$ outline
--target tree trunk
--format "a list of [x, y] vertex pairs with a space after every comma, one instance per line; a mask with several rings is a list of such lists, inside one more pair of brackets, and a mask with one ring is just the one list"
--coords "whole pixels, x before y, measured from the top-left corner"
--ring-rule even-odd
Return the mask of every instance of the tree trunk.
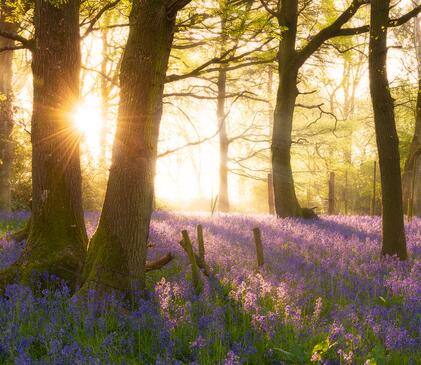
[[[13, 128], [13, 109], [12, 102], [13, 98], [12, 79], [12, 71], [13, 52], [9, 51], [0, 53], [0, 211], [11, 212], [11, 192], [10, 177], [13, 158], [13, 143], [11, 139], [11, 135]], [[3, 4], [0, 14], [0, 28], [10, 32], [16, 32], [17, 28], [16, 24], [8, 23], [5, 19], [8, 15], [8, 7]], [[0, 37], [0, 48], [14, 46], [14, 41]]]
[[[408, 156], [405, 163], [403, 177], [403, 199], [405, 211], [408, 212], [408, 204], [411, 197], [413, 181], [415, 182], [414, 186], [415, 188], [413, 194], [413, 215], [417, 216], [421, 216], [421, 166], [421, 16], [419, 15], [415, 20], [415, 44], [417, 53], [418, 71], [418, 90], [415, 117], [415, 129]], [[415, 159], [418, 162], [415, 164]], [[413, 178], [415, 173], [415, 180]]]
[[389, 20], [389, 0], [371, 0], [371, 22], [369, 52], [369, 66], [370, 88], [373, 106], [377, 145], [378, 149], [382, 191], [382, 214], [383, 218], [382, 227], [383, 232], [382, 243], [382, 255], [396, 255], [401, 259], [407, 259], [406, 244], [403, 215], [401, 178], [399, 148], [399, 142], [396, 128], [394, 110], [394, 102], [391, 96], [388, 82], [386, 65], [387, 61], [387, 27]]
[[26, 281], [33, 271], [48, 272], [67, 280], [72, 287], [76, 285], [85, 259], [87, 239], [82, 204], [79, 145], [80, 137], [73, 124], [71, 116], [79, 95], [80, 63], [79, 0], [69, 0], [63, 5], [52, 5], [49, 1], [37, 0], [35, 4], [35, 46], [32, 63], [34, 93], [32, 123], [32, 180], [33, 184], [32, 215], [26, 247], [20, 259], [4, 276], [10, 278], [10, 272], [19, 271], [22, 279]]
[[98, 228], [89, 245], [87, 260], [84, 273], [85, 287], [94, 287], [102, 290], [114, 288], [130, 292], [138, 288], [143, 289], [145, 282], [145, 267], [149, 229], [153, 203], [155, 170], [159, 129], [162, 112], [162, 101], [164, 84], [175, 24], [175, 16], [168, 14], [168, 10], [165, 2], [156, 0], [135, 0], [132, 5], [129, 35], [122, 63], [120, 77], [120, 100], [117, 129], [113, 150], [112, 164], [103, 209]]
[[[102, 48], [102, 54], [101, 71], [102, 75], [101, 80], [101, 90], [102, 122], [100, 138], [101, 150], [101, 164], [105, 172], [106, 171], [107, 163], [107, 144], [108, 129], [109, 109], [110, 87], [107, 77], [108, 71], [108, 54], [109, 50], [108, 43], [108, 29], [104, 28], [101, 32]], [[104, 25], [105, 27], [109, 25], [109, 19], [107, 15], [105, 15]]]
[[219, 211], [224, 212], [228, 212], [230, 206], [229, 202], [228, 183], [228, 158], [229, 140], [227, 134], [227, 130], [225, 110], [226, 90], [226, 78], [227, 74], [226, 69], [226, 65], [221, 65], [218, 76], [218, 85], [217, 108], [217, 115], [219, 131], [220, 164], [219, 175]]
[[298, 9], [298, 4], [297, 0], [292, 0], [282, 7], [279, 19], [279, 25], [283, 31], [279, 49], [278, 69], [279, 73], [279, 84], [275, 109], [271, 151], [272, 149], [272, 163], [276, 213], [278, 217], [301, 216], [302, 212], [296, 196], [291, 164], [291, 139], [293, 118], [296, 99], [298, 94], [297, 86], [297, 81], [299, 65], [295, 62], [296, 51], [295, 48], [297, 27]]

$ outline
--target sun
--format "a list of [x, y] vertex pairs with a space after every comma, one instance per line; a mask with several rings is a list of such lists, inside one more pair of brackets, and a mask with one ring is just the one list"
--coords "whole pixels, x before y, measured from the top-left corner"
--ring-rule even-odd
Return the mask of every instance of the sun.
[[79, 104], [75, 109], [73, 116], [74, 123], [77, 128], [83, 135], [89, 139], [98, 136], [101, 132], [102, 127], [103, 123], [101, 113], [96, 107], [91, 106], [84, 104]]
[[99, 155], [100, 151], [100, 140], [102, 131], [104, 124], [102, 116], [100, 107], [93, 103], [89, 103], [79, 103], [76, 107], [74, 111], [72, 116], [73, 122], [76, 127], [79, 131], [83, 137], [83, 143], [85, 143], [88, 151], [94, 156]]

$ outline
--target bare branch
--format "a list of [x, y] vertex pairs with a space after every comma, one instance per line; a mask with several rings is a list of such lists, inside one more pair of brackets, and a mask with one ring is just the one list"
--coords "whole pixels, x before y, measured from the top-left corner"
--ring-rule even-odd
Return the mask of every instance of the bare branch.
[[155, 270], [159, 270], [160, 269], [166, 265], [174, 259], [174, 257], [172, 253], [168, 253], [162, 257], [161, 258], [154, 261], [147, 261], [145, 267], [145, 271], [148, 272]]
[[28, 48], [22, 45], [18, 45], [16, 46], [8, 46], [0, 48], [0, 53], [10, 51], [12, 51], [26, 49]]
[[174, 17], [178, 11], [182, 9], [192, 1], [190, 0], [168, 0], [167, 3], [167, 13], [169, 17]]
[[277, 12], [271, 9], [268, 4], [265, 0], [260, 0], [261, 3], [267, 12], [273, 16], [277, 18], [279, 17], [279, 11]]
[[[391, 19], [389, 22], [389, 27], [396, 27], [404, 24], [414, 17], [418, 15], [421, 11], [421, 4], [413, 9], [409, 12], [400, 17], [395, 19]], [[350, 28], [344, 28], [339, 30], [333, 37], [344, 36], [349, 36], [356, 35], [369, 32], [370, 28], [368, 24], [360, 27]]]
[[110, 3], [109, 3], [100, 9], [98, 12], [92, 19], [89, 23], [87, 30], [86, 30], [81, 38], [83, 39], [87, 37], [93, 30], [95, 25], [99, 20], [105, 12], [115, 7], [120, 1], [121, 0], [116, 0]]
[[25, 48], [31, 50], [33, 49], [34, 42], [32, 39], [28, 39], [19, 35], [19, 34], [12, 32], [7, 31], [2, 29], [0, 29], [0, 36], [4, 38], [10, 39], [21, 43], [24, 47]]
[[348, 8], [330, 25], [324, 28], [312, 38], [302, 50], [297, 53], [297, 63], [300, 65], [304, 64], [307, 59], [316, 51], [320, 48], [321, 45], [329, 39], [333, 37], [340, 31], [341, 27], [347, 23], [357, 12], [361, 7], [369, 2], [369, 0], [354, 0]]

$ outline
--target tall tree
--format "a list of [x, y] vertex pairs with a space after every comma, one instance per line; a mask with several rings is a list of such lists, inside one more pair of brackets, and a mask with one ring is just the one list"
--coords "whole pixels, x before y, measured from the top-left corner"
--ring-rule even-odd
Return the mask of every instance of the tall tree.
[[[228, 161], [229, 139], [227, 133], [227, 126], [226, 119], [227, 119], [225, 102], [226, 100], [227, 63], [222, 63], [219, 68], [218, 74], [217, 85], [218, 90], [217, 97], [217, 116], [219, 132], [219, 155], [220, 159], [219, 172], [219, 186], [218, 207], [221, 212], [228, 212], [230, 207], [228, 188]], [[221, 55], [226, 52], [225, 47], [227, 40], [227, 34], [229, 30], [227, 28], [227, 11], [228, 5], [226, 0], [224, 0], [219, 2], [221, 14], [220, 20], [221, 24], [221, 37], [220, 41], [221, 47]]]
[[[298, 28], [300, 16], [305, 15], [305, 9], [311, 5], [310, 1], [286, 0], [277, 0], [275, 9], [271, 8], [265, 0], [261, 0], [267, 11], [277, 19], [282, 36], [279, 42], [278, 64], [279, 82], [274, 118], [274, 123], [272, 137], [272, 163], [276, 213], [280, 217], [299, 216], [303, 213], [296, 195], [291, 164], [291, 137], [296, 100], [299, 93], [297, 86], [300, 69], [311, 56], [316, 52], [330, 39], [341, 36], [350, 36], [368, 32], [370, 28], [366, 25], [353, 28], [344, 27], [354, 16], [363, 5], [368, 4], [370, 0], [352, 0], [347, 8], [335, 19], [313, 36], [307, 37], [308, 42], [300, 47], [298, 43]], [[416, 7], [411, 11], [397, 19], [390, 20], [386, 26], [398, 26], [404, 23], [420, 12], [420, 7]]]
[[72, 114], [79, 96], [79, 83], [81, 56], [79, 26], [80, 0], [56, 1], [35, 0], [34, 16], [35, 38], [29, 41], [17, 35], [7, 34], [32, 50], [33, 91], [32, 140], [32, 215], [28, 230], [27, 244], [21, 257], [13, 267], [2, 274], [2, 279], [9, 280], [18, 270], [24, 279], [34, 271], [48, 271], [65, 279], [72, 285], [76, 284], [86, 255], [87, 237], [82, 206], [80, 159], [79, 148], [80, 137], [72, 121]]
[[279, 0], [276, 11], [271, 9], [265, 4], [268, 11], [277, 18], [282, 34], [279, 44], [278, 69], [279, 77], [279, 83], [274, 118], [272, 141], [272, 163], [276, 213], [279, 217], [296, 216], [302, 216], [302, 211], [296, 195], [291, 164], [291, 138], [295, 105], [299, 92], [297, 87], [299, 71], [303, 65], [327, 40], [341, 35], [342, 28], [356, 13], [361, 6], [368, 2], [364, 0], [354, 0], [347, 9], [340, 14], [334, 21], [310, 38], [309, 42], [300, 49], [297, 49], [297, 34], [299, 17], [303, 10], [299, 8], [299, 0]]
[[104, 287], [111, 287], [129, 291], [145, 285], [145, 268], [150, 221], [152, 212], [154, 189], [154, 180], [159, 129], [162, 112], [162, 97], [175, 26], [176, 13], [191, 1], [187, 0], [133, 0], [130, 18], [130, 28], [120, 73], [120, 101], [116, 134], [113, 150], [112, 162], [105, 200], [98, 228], [89, 245], [87, 261], [84, 272], [85, 286]]
[[382, 255], [396, 255], [401, 259], [407, 259], [407, 254], [403, 215], [399, 145], [399, 141], [396, 128], [394, 109], [394, 102], [391, 95], [387, 75], [387, 40], [390, 0], [371, 0], [369, 56], [369, 66], [370, 88], [374, 114], [375, 127], [381, 177], [382, 193], [382, 214], [383, 218], [382, 225], [383, 234]]
[[[13, 109], [12, 105], [13, 95], [12, 79], [13, 73], [12, 67], [13, 55], [13, 51], [15, 48], [15, 42], [11, 39], [0, 37], [0, 211], [5, 211], [7, 212], [11, 210], [11, 190], [10, 179], [13, 156], [12, 155], [13, 151], [12, 144], [11, 135], [13, 128]], [[17, 32], [18, 25], [12, 22], [8, 19], [11, 15], [11, 9], [3, 0], [0, 5], [0, 27], [9, 32]]]
[[[227, 129], [227, 123], [226, 121], [227, 117], [225, 109], [226, 96], [227, 66], [226, 64], [222, 64], [219, 69], [217, 84], [218, 89], [217, 104], [217, 116], [219, 132], [218, 134], [219, 138], [219, 155], [220, 159], [219, 170], [219, 186], [218, 207], [220, 212], [229, 212], [230, 207], [228, 188], [228, 159], [229, 141]], [[221, 23], [224, 24], [224, 20], [222, 19]], [[223, 29], [226, 28], [222, 24]]]
[[421, 192], [420, 188], [421, 182], [421, 16], [418, 16], [415, 20], [414, 29], [415, 37], [415, 45], [418, 69], [418, 90], [415, 114], [415, 127], [414, 134], [412, 139], [408, 156], [405, 163], [403, 177], [403, 191], [404, 207], [408, 208], [408, 204], [411, 199], [413, 199], [413, 214], [421, 217]]
[[[220, 159], [219, 172], [219, 184], [218, 207], [220, 212], [228, 212], [230, 209], [230, 204], [228, 187], [229, 159], [229, 153], [230, 139], [228, 135], [228, 126], [227, 124], [228, 114], [226, 110], [227, 90], [227, 85], [230, 62], [224, 62], [219, 66], [217, 80], [217, 117], [219, 132], [219, 155]], [[232, 50], [229, 54], [234, 57], [241, 38], [244, 34], [247, 28], [247, 13], [250, 9], [252, 3], [248, 1], [235, 1], [223, 0], [219, 1], [220, 21], [221, 32], [220, 35], [220, 57], [223, 58], [227, 55], [227, 44], [230, 37], [234, 42], [234, 46], [231, 46]], [[246, 3], [246, 10], [242, 17], [240, 24], [236, 28], [233, 24], [233, 8], [237, 7], [243, 3]], [[234, 11], [234, 17], [239, 17], [239, 13]]]

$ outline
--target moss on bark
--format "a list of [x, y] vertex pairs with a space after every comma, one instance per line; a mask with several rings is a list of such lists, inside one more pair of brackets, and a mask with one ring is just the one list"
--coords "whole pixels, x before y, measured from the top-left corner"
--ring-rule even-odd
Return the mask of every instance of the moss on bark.
[[132, 289], [132, 282], [128, 270], [128, 261], [125, 256], [123, 248], [117, 239], [112, 237], [108, 233], [105, 228], [100, 226], [90, 241], [87, 256], [83, 273], [83, 283], [82, 291], [89, 289], [95, 289], [101, 291], [112, 289], [120, 290], [130, 292]]

